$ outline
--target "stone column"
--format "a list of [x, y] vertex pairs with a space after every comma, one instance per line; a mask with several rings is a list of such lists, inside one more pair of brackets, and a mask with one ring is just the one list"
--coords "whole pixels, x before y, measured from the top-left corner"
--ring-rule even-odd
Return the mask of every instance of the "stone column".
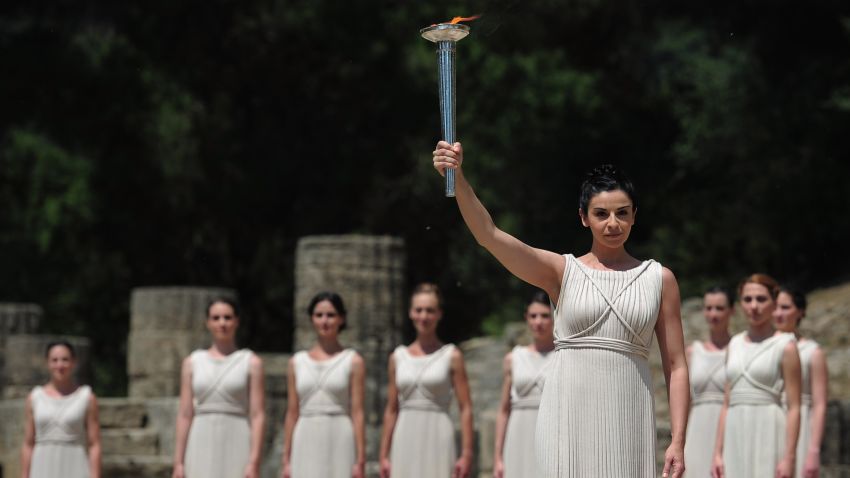
[[129, 382], [128, 396], [145, 398], [175, 396], [179, 394], [181, 361], [195, 349], [208, 346], [210, 340], [205, 326], [206, 308], [211, 300], [222, 297], [236, 299], [235, 290], [222, 288], [182, 287], [145, 287], [132, 290], [130, 309], [131, 319], [128, 347], [127, 369]]
[[341, 337], [344, 346], [353, 347], [364, 357], [367, 369], [366, 400], [366, 421], [370, 425], [368, 432], [369, 457], [374, 458], [378, 452], [372, 448], [377, 446], [377, 428], [383, 412], [388, 357], [401, 338], [400, 326], [404, 316], [405, 276], [405, 253], [403, 240], [395, 237], [381, 236], [342, 235], [338, 236], [315, 236], [302, 238], [297, 244], [295, 276], [295, 351], [305, 349], [315, 342], [315, 334], [306, 310], [310, 300], [317, 292], [334, 291], [341, 295], [348, 311], [347, 326]]
[[16, 334], [7, 337], [4, 353], [6, 385], [3, 390], [3, 399], [21, 398], [26, 397], [34, 386], [46, 383], [49, 378], [46, 366], [45, 354], [46, 348], [49, 343], [63, 340], [68, 342], [74, 347], [77, 360], [76, 379], [78, 383], [86, 384], [90, 382], [90, 351], [89, 340], [83, 337], [55, 335], [38, 335]]
[[5, 346], [7, 337], [14, 334], [30, 334], [36, 331], [43, 315], [43, 310], [39, 305], [28, 303], [0, 303], [0, 390], [2, 390], [5, 382], [4, 366]]

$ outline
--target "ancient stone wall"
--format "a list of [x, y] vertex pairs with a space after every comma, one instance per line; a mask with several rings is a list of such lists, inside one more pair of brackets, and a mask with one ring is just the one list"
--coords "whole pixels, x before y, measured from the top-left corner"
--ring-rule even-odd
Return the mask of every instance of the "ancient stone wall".
[[43, 310], [39, 305], [28, 303], [0, 303], [0, 392], [3, 389], [5, 382], [4, 366], [5, 348], [7, 337], [16, 334], [30, 334], [36, 331], [43, 316]]
[[211, 300], [222, 297], [236, 299], [233, 289], [193, 287], [145, 287], [132, 290], [130, 305], [130, 331], [128, 339], [127, 371], [129, 380], [128, 393], [129, 397], [160, 397], [175, 396], [179, 394], [180, 371], [182, 360], [194, 350], [209, 346], [209, 336], [205, 327], [206, 309]]

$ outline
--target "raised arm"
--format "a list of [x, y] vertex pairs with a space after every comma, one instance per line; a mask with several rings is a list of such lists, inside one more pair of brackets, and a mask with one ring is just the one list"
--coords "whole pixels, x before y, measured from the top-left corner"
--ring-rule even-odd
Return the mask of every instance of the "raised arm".
[[389, 357], [388, 370], [387, 401], [384, 414], [379, 456], [380, 470], [380, 478], [390, 478], [391, 472], [390, 452], [394, 427], [396, 423], [399, 411], [399, 405], [398, 392], [395, 381], [395, 361], [392, 355]]
[[684, 446], [690, 397], [688, 372], [681, 319], [679, 288], [675, 277], [669, 269], [664, 268], [662, 272], [662, 293], [660, 310], [655, 330], [659, 345], [667, 388], [670, 413], [672, 441], [665, 454], [665, 463], [662, 476], [666, 477], [679, 478], [684, 474], [685, 467], [684, 458]]
[[282, 457], [281, 478], [291, 478], [291, 467], [290, 463], [294, 428], [299, 418], [299, 400], [296, 388], [295, 365], [295, 358], [291, 357], [288, 362], [287, 371], [287, 409], [285, 417], [284, 430], [284, 447]]
[[800, 418], [801, 386], [801, 366], [796, 343], [792, 342], [786, 345], [783, 351], [782, 364], [782, 372], [785, 386], [786, 400], [786, 425], [785, 452], [777, 467], [776, 478], [792, 478], [795, 472], [796, 452], [797, 442], [799, 434]]
[[173, 478], [185, 478], [184, 465], [184, 459], [189, 430], [193, 419], [194, 410], [193, 405], [192, 376], [191, 357], [186, 357], [182, 363], [179, 405], [176, 421], [175, 444], [173, 474]]
[[476, 196], [471, 186], [465, 178], [462, 168], [463, 152], [460, 142], [451, 145], [441, 140], [433, 153], [433, 165], [444, 176], [446, 168], [456, 169], [456, 198], [459, 209], [466, 224], [478, 243], [485, 248], [504, 266], [513, 274], [523, 280], [546, 291], [553, 303], [557, 304], [561, 281], [566, 263], [563, 257], [552, 252], [531, 247], [496, 227], [489, 213]]
[[810, 364], [810, 374], [812, 401], [810, 416], [810, 435], [803, 471], [803, 478], [815, 478], [819, 475], [820, 465], [820, 450], [824, 432], [828, 392], [828, 374], [826, 361], [822, 349], [818, 347], [813, 351]]
[[101, 478], [101, 444], [99, 418], [98, 403], [95, 395], [93, 393], [90, 397], [86, 417], [86, 427], [90, 478]]
[[250, 450], [249, 461], [244, 473], [245, 478], [258, 478], [260, 463], [262, 456], [263, 439], [265, 431], [265, 387], [264, 382], [265, 378], [262, 361], [258, 356], [252, 354], [250, 358], [249, 371], [249, 400], [250, 436]]
[[511, 396], [510, 396], [512, 384], [512, 353], [507, 353], [503, 361], [503, 378], [500, 404], [496, 420], [493, 478], [503, 478], [504, 474], [503, 451], [508, 420], [511, 412]]
[[27, 398], [25, 403], [24, 422], [24, 438], [21, 451], [21, 478], [29, 478], [33, 451], [35, 444], [35, 428], [33, 411], [32, 406], [32, 393]]
[[356, 450], [356, 462], [352, 471], [352, 478], [363, 478], [365, 475], [365, 422], [364, 411], [365, 367], [364, 360], [360, 355], [355, 353], [352, 360], [351, 373], [351, 416], [353, 425]]
[[461, 455], [456, 462], [453, 473], [452, 478], [468, 478], [471, 469], [473, 456], [473, 443], [474, 439], [472, 401], [462, 352], [456, 348], [452, 351], [451, 363], [452, 383], [458, 404], [461, 424]]

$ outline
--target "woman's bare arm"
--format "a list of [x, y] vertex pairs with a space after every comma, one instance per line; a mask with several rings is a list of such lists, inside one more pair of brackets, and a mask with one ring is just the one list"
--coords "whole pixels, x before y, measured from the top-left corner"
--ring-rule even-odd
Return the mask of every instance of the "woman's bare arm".
[[508, 420], [511, 412], [512, 363], [512, 353], [508, 353], [504, 358], [503, 363], [503, 378], [500, 404], [496, 420], [495, 437], [494, 462], [494, 478], [502, 478], [504, 472], [503, 459], [503, 450]]
[[462, 170], [463, 156], [462, 146], [458, 143], [452, 145], [440, 140], [433, 154], [434, 167], [443, 175], [446, 168], [453, 168], [456, 172], [456, 198], [462, 217], [478, 243], [486, 249], [504, 266], [513, 274], [523, 280], [546, 291], [553, 303], [557, 304], [561, 282], [565, 266], [564, 257], [549, 251], [531, 247], [496, 227], [488, 211], [476, 196], [473, 189], [465, 177]]
[[795, 469], [797, 441], [799, 436], [801, 392], [801, 364], [796, 343], [792, 342], [786, 345], [783, 351], [782, 362], [782, 373], [785, 387], [786, 403], [786, 425], [785, 448], [784, 456], [777, 467], [777, 478], [793, 477]]
[[365, 364], [363, 359], [360, 355], [355, 353], [352, 359], [351, 374], [351, 415], [354, 432], [356, 451], [356, 465], [362, 474], [365, 464], [365, 418], [364, 409], [365, 387]]
[[664, 268], [662, 272], [662, 294], [660, 310], [655, 330], [659, 345], [667, 388], [670, 413], [672, 442], [665, 455], [665, 463], [663, 475], [677, 478], [683, 475], [685, 469], [684, 456], [684, 447], [690, 398], [690, 389], [681, 318], [679, 288], [675, 277], [669, 269]]
[[473, 448], [474, 436], [472, 404], [468, 380], [462, 353], [460, 349], [456, 348], [452, 351], [451, 364], [452, 382], [459, 410], [461, 429], [461, 455], [457, 461], [453, 478], [466, 478], [470, 473], [473, 457]]
[[25, 404], [24, 421], [24, 438], [21, 451], [21, 478], [29, 478], [33, 451], [35, 444], [35, 429], [32, 400], [32, 393], [27, 398]]
[[250, 358], [249, 371], [249, 414], [251, 429], [249, 466], [254, 474], [258, 474], [262, 455], [262, 449], [265, 430], [265, 378], [262, 360], [253, 353]]
[[101, 443], [98, 405], [96, 397], [93, 393], [90, 398], [86, 415], [86, 427], [87, 437], [88, 455], [90, 474], [90, 478], [100, 478], [101, 474]]
[[820, 468], [820, 450], [824, 432], [828, 393], [828, 374], [826, 361], [822, 350], [818, 347], [813, 351], [810, 363], [810, 374], [812, 401], [810, 420], [810, 438], [807, 448], [806, 462], [804, 466], [804, 476], [816, 476]]
[[394, 429], [399, 411], [399, 405], [398, 392], [395, 381], [395, 376], [396, 370], [394, 357], [390, 355], [388, 366], [387, 403], [385, 408], [379, 455], [380, 467], [380, 474], [381, 478], [389, 478], [391, 471], [391, 464], [389, 460]]
[[183, 478], [184, 474], [183, 467], [186, 447], [188, 439], [188, 435], [194, 415], [192, 383], [192, 370], [191, 357], [186, 357], [182, 363], [179, 405], [176, 421], [174, 463], [173, 478]]
[[289, 469], [291, 455], [293, 434], [295, 426], [299, 418], [299, 400], [296, 388], [295, 363], [295, 358], [291, 357], [288, 362], [287, 370], [287, 408], [284, 426], [284, 447], [282, 455], [282, 466], [281, 475], [285, 478], [289, 478], [288, 467]]

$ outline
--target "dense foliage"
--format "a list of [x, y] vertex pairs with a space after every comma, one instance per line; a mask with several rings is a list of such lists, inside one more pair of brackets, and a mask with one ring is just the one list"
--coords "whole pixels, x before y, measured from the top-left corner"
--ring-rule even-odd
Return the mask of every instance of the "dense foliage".
[[714, 282], [732, 283], [747, 272], [762, 270], [811, 289], [846, 278], [850, 262], [844, 249], [850, 231], [845, 184], [850, 167], [850, 4], [838, 1], [793, 2], [551, 1], [530, 2], [294, 1], [273, 0], [132, 2], [55, 0], [51, 2], [6, 1], [0, 9], [0, 91], [0, 300], [38, 302], [48, 311], [43, 330], [92, 336], [98, 360], [96, 385], [106, 393], [121, 393], [129, 290], [140, 285], [198, 284], [235, 286], [246, 306], [245, 341], [259, 350], [287, 350], [291, 345], [294, 245], [304, 235], [354, 232], [399, 235], [407, 240], [409, 281], [436, 280], [448, 290], [447, 339], [461, 339], [516, 318], [529, 288], [509, 276], [466, 232], [453, 203], [441, 197], [441, 182], [430, 167], [430, 152], [439, 136], [433, 47], [417, 35], [419, 27], [459, 14], [484, 13], [459, 48], [459, 134], [467, 152], [467, 173], [499, 225], [533, 245], [560, 251], [584, 252], [590, 241], [577, 220], [576, 190], [583, 171], [600, 162], [616, 162], [632, 173], [640, 191], [638, 223], [630, 246], [635, 255], [656, 257], [675, 271], [686, 295]]

